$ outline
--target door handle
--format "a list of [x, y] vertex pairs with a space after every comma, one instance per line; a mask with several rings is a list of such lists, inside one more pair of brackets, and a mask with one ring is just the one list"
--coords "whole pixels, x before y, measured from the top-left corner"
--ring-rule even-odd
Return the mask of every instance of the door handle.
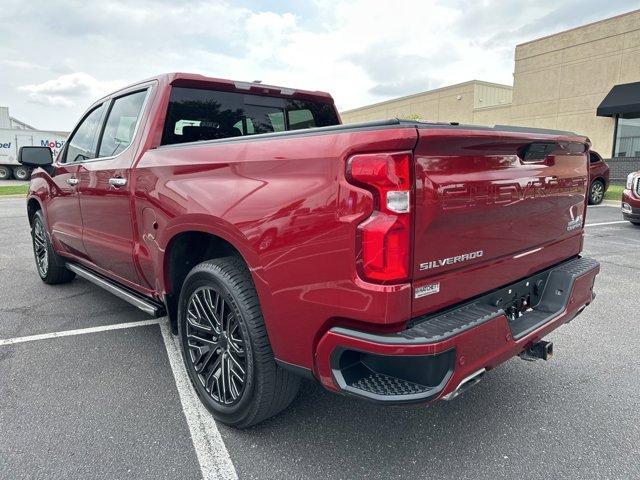
[[127, 181], [125, 178], [114, 177], [109, 179], [109, 184], [117, 188], [122, 187], [126, 185]]
[[66, 183], [70, 185], [70, 186], [74, 186], [78, 184], [79, 182], [80, 181], [76, 178], [71, 177], [71, 178], [66, 179]]

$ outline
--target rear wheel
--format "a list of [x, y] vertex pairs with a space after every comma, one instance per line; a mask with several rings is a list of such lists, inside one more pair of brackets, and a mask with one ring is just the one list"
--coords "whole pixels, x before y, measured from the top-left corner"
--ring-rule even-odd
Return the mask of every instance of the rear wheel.
[[270, 346], [256, 292], [249, 272], [242, 260], [236, 257], [226, 257], [201, 263], [192, 269], [185, 280], [180, 294], [179, 309], [179, 332], [181, 340], [183, 357], [189, 377], [200, 399], [217, 420], [238, 428], [248, 427], [275, 415], [288, 406], [295, 397], [299, 388], [300, 378], [277, 366]]
[[30, 177], [31, 171], [26, 167], [23, 166], [13, 167], [13, 173], [14, 177], [18, 180], [28, 180]]
[[0, 180], [6, 180], [11, 178], [12, 174], [12, 172], [10, 168], [6, 166], [2, 165], [0, 165]]
[[603, 202], [604, 196], [605, 191], [604, 184], [601, 180], [594, 180], [591, 184], [589, 192], [589, 204], [593, 205], [597, 205]]
[[46, 284], [57, 284], [70, 282], [76, 275], [66, 268], [64, 260], [58, 255], [54, 251], [45, 227], [44, 219], [41, 211], [39, 209], [35, 214], [32, 223], [32, 241], [37, 270], [40, 277]]

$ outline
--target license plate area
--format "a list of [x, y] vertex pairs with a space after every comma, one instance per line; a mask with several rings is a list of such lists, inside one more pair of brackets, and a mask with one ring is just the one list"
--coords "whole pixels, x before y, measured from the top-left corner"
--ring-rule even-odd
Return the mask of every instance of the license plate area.
[[545, 271], [532, 276], [526, 279], [493, 292], [487, 296], [487, 302], [491, 305], [503, 309], [507, 318], [511, 323], [517, 320], [524, 314], [531, 311], [537, 307], [541, 300], [548, 282], [550, 271]]
[[593, 297], [593, 280], [599, 271], [599, 263], [592, 259], [578, 257], [514, 283], [483, 295], [469, 302], [435, 313], [415, 318], [408, 325], [408, 329], [401, 333], [404, 340], [410, 339], [424, 343], [433, 343], [441, 341], [502, 315], [506, 315], [513, 339], [519, 339], [561, 314], [567, 306], [575, 282], [580, 276], [591, 275], [591, 296], [581, 305], [577, 304], [577, 309], [588, 305]]

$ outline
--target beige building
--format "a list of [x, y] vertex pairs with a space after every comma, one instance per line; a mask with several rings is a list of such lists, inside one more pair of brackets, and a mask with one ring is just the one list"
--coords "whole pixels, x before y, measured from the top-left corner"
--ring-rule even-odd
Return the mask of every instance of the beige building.
[[504, 124], [568, 130], [587, 135], [593, 141], [593, 147], [605, 157], [630, 158], [640, 157], [640, 9], [629, 13], [542, 38], [515, 46], [514, 87], [475, 80], [342, 112], [342, 119], [346, 123], [398, 117], [434, 121], [451, 121], [484, 125]]
[[[499, 118], [498, 112], [507, 112], [511, 107], [513, 87], [494, 83], [473, 80], [464, 83], [441, 88], [375, 104], [341, 113], [342, 120], [346, 123], [392, 118], [419, 119], [423, 120], [483, 124], [492, 123], [494, 118]], [[487, 118], [485, 112], [490, 112]]]

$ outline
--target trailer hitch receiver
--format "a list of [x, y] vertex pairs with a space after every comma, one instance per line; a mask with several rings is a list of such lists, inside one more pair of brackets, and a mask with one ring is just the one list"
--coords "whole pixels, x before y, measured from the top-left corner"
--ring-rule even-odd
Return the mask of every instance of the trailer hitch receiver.
[[523, 359], [529, 361], [534, 361], [538, 359], [549, 360], [553, 357], [553, 342], [540, 341], [531, 345], [524, 350], [519, 356]]

